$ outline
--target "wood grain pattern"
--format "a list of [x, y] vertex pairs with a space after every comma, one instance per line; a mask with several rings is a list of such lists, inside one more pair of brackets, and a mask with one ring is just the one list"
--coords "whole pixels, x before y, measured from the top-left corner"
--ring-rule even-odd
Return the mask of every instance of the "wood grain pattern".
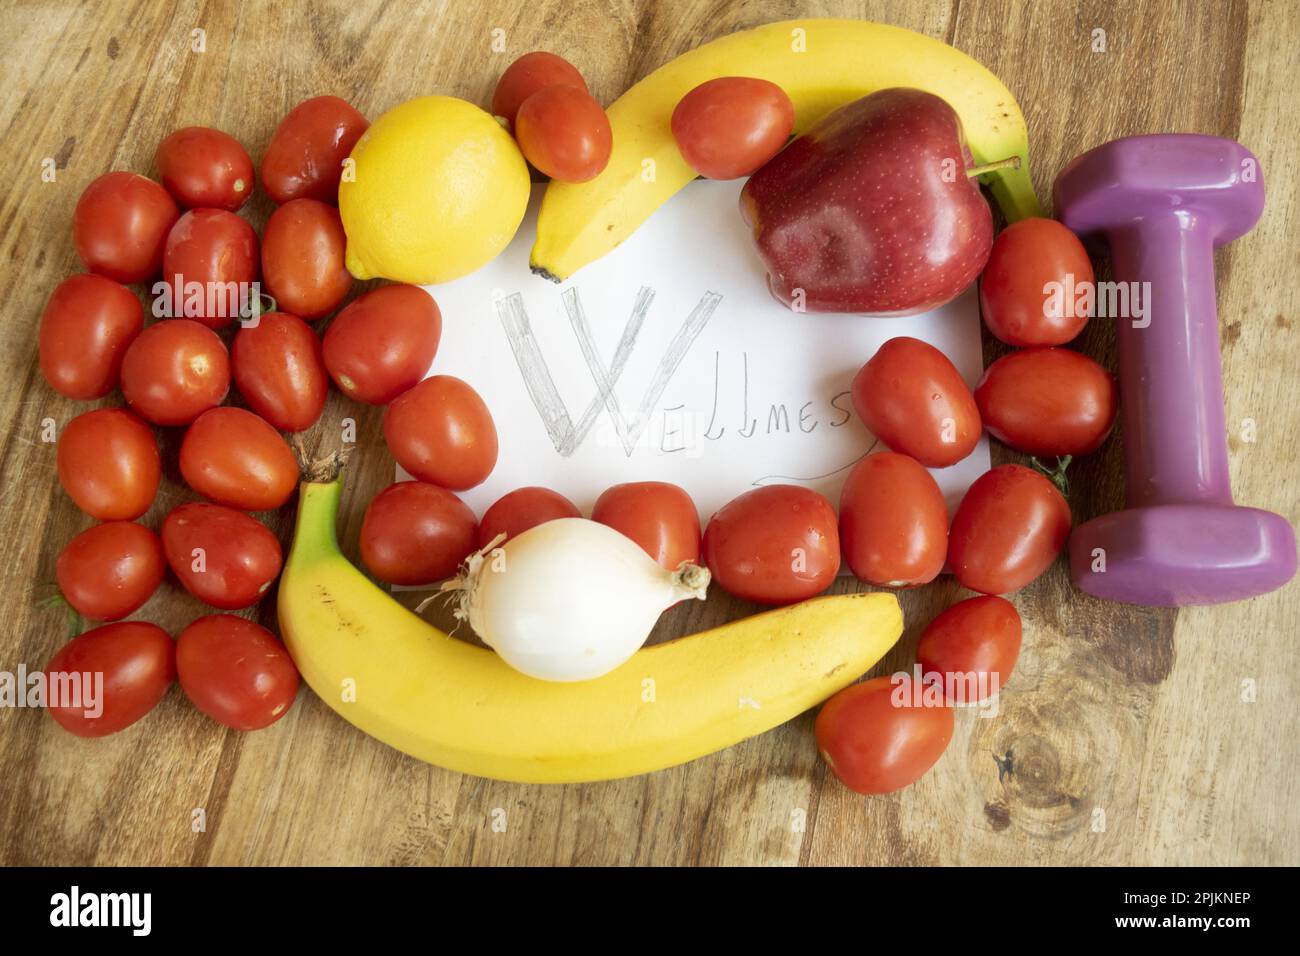
[[[1062, 562], [1014, 598], [1026, 622], [1025, 652], [996, 719], [961, 713], [952, 747], [933, 773], [902, 794], [863, 800], [835, 784], [813, 752], [810, 715], [713, 757], [637, 779], [583, 786], [530, 787], [470, 778], [412, 761], [345, 725], [305, 689], [288, 717], [266, 731], [242, 736], [209, 722], [175, 690], [143, 724], [105, 741], [76, 740], [35, 710], [0, 710], [0, 864], [321, 863], [473, 864], [1299, 863], [1299, 673], [1292, 650], [1300, 615], [1297, 585], [1241, 605], [1174, 612], [1110, 606], [1072, 591]], [[76, 3], [41, 0], [6, 4], [0, 12], [0, 120], [8, 179], [0, 188], [0, 326], [3, 536], [0, 669], [40, 668], [66, 637], [59, 615], [34, 609], [65, 540], [91, 523], [60, 491], [42, 422], [64, 423], [87, 408], [53, 394], [35, 369], [35, 328], [48, 291], [79, 267], [70, 244], [71, 211], [84, 184], [111, 167], [151, 173], [156, 143], [179, 125], [209, 124], [235, 133], [258, 158], [280, 117], [304, 97], [341, 94], [371, 117], [412, 96], [437, 91], [487, 103], [496, 77], [515, 54], [551, 48], [580, 64], [602, 102], [678, 52], [735, 29], [808, 14], [890, 21], [944, 39], [989, 65], [1016, 92], [1029, 121], [1039, 196], [1069, 157], [1116, 136], [1166, 130], [1237, 136], [1261, 157], [1271, 197], [1259, 227], [1221, 253], [1219, 288], [1233, 481], [1238, 500], [1300, 518], [1299, 409], [1292, 386], [1300, 355], [1295, 222], [1300, 215], [1292, 70], [1300, 17], [1288, 3], [1189, 4], [956, 0], [939, 3], [615, 0], [591, 4], [350, 0], [291, 11], [273, 2]], [[352, 462], [340, 536], [353, 556], [364, 502], [392, 478], [376, 412], [334, 396], [303, 450], [335, 447], [342, 418], [355, 417], [361, 441]], [[1078, 521], [1121, 505], [1121, 444], [1116, 438], [1073, 475]], [[909, 666], [922, 624], [959, 594], [946, 580], [902, 597], [909, 630], [877, 672]], [[657, 640], [752, 610], [719, 594], [704, 607], [678, 607], [659, 629]], [[203, 611], [196, 601], [169, 587], [139, 613], [175, 632]], [[178, 481], [175, 433], [166, 436], [166, 485], [146, 523], [193, 496]], [[1094, 322], [1081, 345], [1113, 367], [1113, 333]], [[260, 228], [271, 208], [260, 196], [245, 213]], [[265, 516], [287, 545], [288, 514]], [[58, 180], [42, 183], [40, 162], [53, 156]], [[492, 29], [505, 30], [507, 53], [490, 50]], [[193, 29], [205, 31], [206, 52], [191, 51]], [[1243, 419], [1257, 423], [1254, 442], [1238, 436]], [[1105, 30], [1106, 52], [1093, 52], [1095, 30]], [[194, 810], [203, 809], [207, 828], [193, 832]]]

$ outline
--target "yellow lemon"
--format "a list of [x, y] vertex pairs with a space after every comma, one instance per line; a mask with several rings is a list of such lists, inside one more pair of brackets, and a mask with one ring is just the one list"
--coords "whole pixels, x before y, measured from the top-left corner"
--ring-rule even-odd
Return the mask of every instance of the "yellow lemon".
[[352, 149], [353, 170], [346, 170], [339, 188], [339, 209], [347, 237], [346, 266], [360, 280], [378, 277], [415, 284], [437, 284], [472, 272], [500, 253], [512, 239], [524, 215], [531, 191], [526, 161], [512, 138], [490, 114], [463, 100], [438, 95], [413, 99], [381, 115]]

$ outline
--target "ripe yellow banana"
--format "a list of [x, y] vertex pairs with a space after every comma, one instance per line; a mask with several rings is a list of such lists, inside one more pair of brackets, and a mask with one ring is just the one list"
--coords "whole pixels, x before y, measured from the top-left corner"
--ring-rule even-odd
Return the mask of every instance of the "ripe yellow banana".
[[303, 484], [294, 543], [280, 583], [278, 609], [282, 635], [305, 680], [329, 706], [365, 732], [417, 758], [464, 773], [520, 782], [577, 782], [630, 776], [685, 762], [774, 727], [830, 696], [869, 669], [898, 640], [903, 622], [896, 599], [890, 594], [859, 594], [821, 598], [738, 621], [701, 634], [642, 649], [630, 661], [601, 678], [576, 684], [543, 683], [513, 670], [494, 653], [446, 635], [400, 605], [357, 570], [339, 552], [334, 531], [340, 488], [339, 481]]
[[613, 151], [606, 169], [594, 179], [582, 184], [550, 183], [543, 198], [531, 261], [533, 270], [559, 281], [613, 249], [695, 175], [679, 154], [670, 129], [671, 113], [684, 94], [709, 79], [732, 75], [758, 77], [778, 84], [790, 97], [796, 110], [796, 135], [835, 108], [880, 89], [903, 86], [923, 89], [944, 98], [958, 114], [977, 165], [1019, 155], [1020, 169], [1001, 169], [987, 174], [996, 200], [1009, 221], [1041, 214], [1029, 175], [1027, 133], [1024, 118], [1012, 94], [996, 76], [971, 57], [942, 42], [902, 28], [848, 19], [807, 19], [774, 23], [719, 38], [684, 54], [645, 77], [619, 97], [607, 110], [613, 133]]

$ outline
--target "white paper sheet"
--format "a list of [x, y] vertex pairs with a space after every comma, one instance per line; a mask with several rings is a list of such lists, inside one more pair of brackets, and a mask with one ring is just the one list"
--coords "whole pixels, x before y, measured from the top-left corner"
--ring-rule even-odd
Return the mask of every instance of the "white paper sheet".
[[[893, 319], [793, 313], [769, 296], [765, 274], [737, 208], [740, 184], [697, 181], [684, 188], [617, 249], [560, 285], [533, 275], [527, 265], [542, 187], [536, 185], [528, 216], [508, 251], [472, 275], [430, 289], [443, 313], [442, 341], [430, 373], [458, 376], [478, 390], [493, 414], [501, 443], [498, 465], [485, 483], [461, 495], [479, 515], [507, 491], [526, 485], [543, 485], [564, 494], [588, 515], [597, 495], [615, 483], [645, 480], [672, 481], [690, 492], [704, 521], [728, 500], [761, 484], [788, 483], [810, 486], [837, 502], [844, 477], [875, 442], [853, 412], [849, 391], [852, 377], [886, 339], [903, 334], [926, 340], [945, 352], [973, 387], [982, 371], [978, 307], [973, 288], [948, 306], [922, 316]], [[956, 466], [934, 472], [952, 509], [971, 482], [990, 467], [987, 441], [982, 439], [974, 453]]]

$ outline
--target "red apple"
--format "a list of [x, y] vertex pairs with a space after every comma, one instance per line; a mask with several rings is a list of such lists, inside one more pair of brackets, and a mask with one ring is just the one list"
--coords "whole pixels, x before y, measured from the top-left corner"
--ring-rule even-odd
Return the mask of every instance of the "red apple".
[[973, 162], [956, 112], [942, 99], [919, 89], [895, 88], [877, 92], [832, 111], [757, 171], [742, 190], [741, 210], [768, 271], [770, 289], [777, 299], [796, 310], [894, 315], [918, 314], [950, 301], [974, 282], [989, 257], [993, 236], [992, 215], [976, 181], [966, 174]]

